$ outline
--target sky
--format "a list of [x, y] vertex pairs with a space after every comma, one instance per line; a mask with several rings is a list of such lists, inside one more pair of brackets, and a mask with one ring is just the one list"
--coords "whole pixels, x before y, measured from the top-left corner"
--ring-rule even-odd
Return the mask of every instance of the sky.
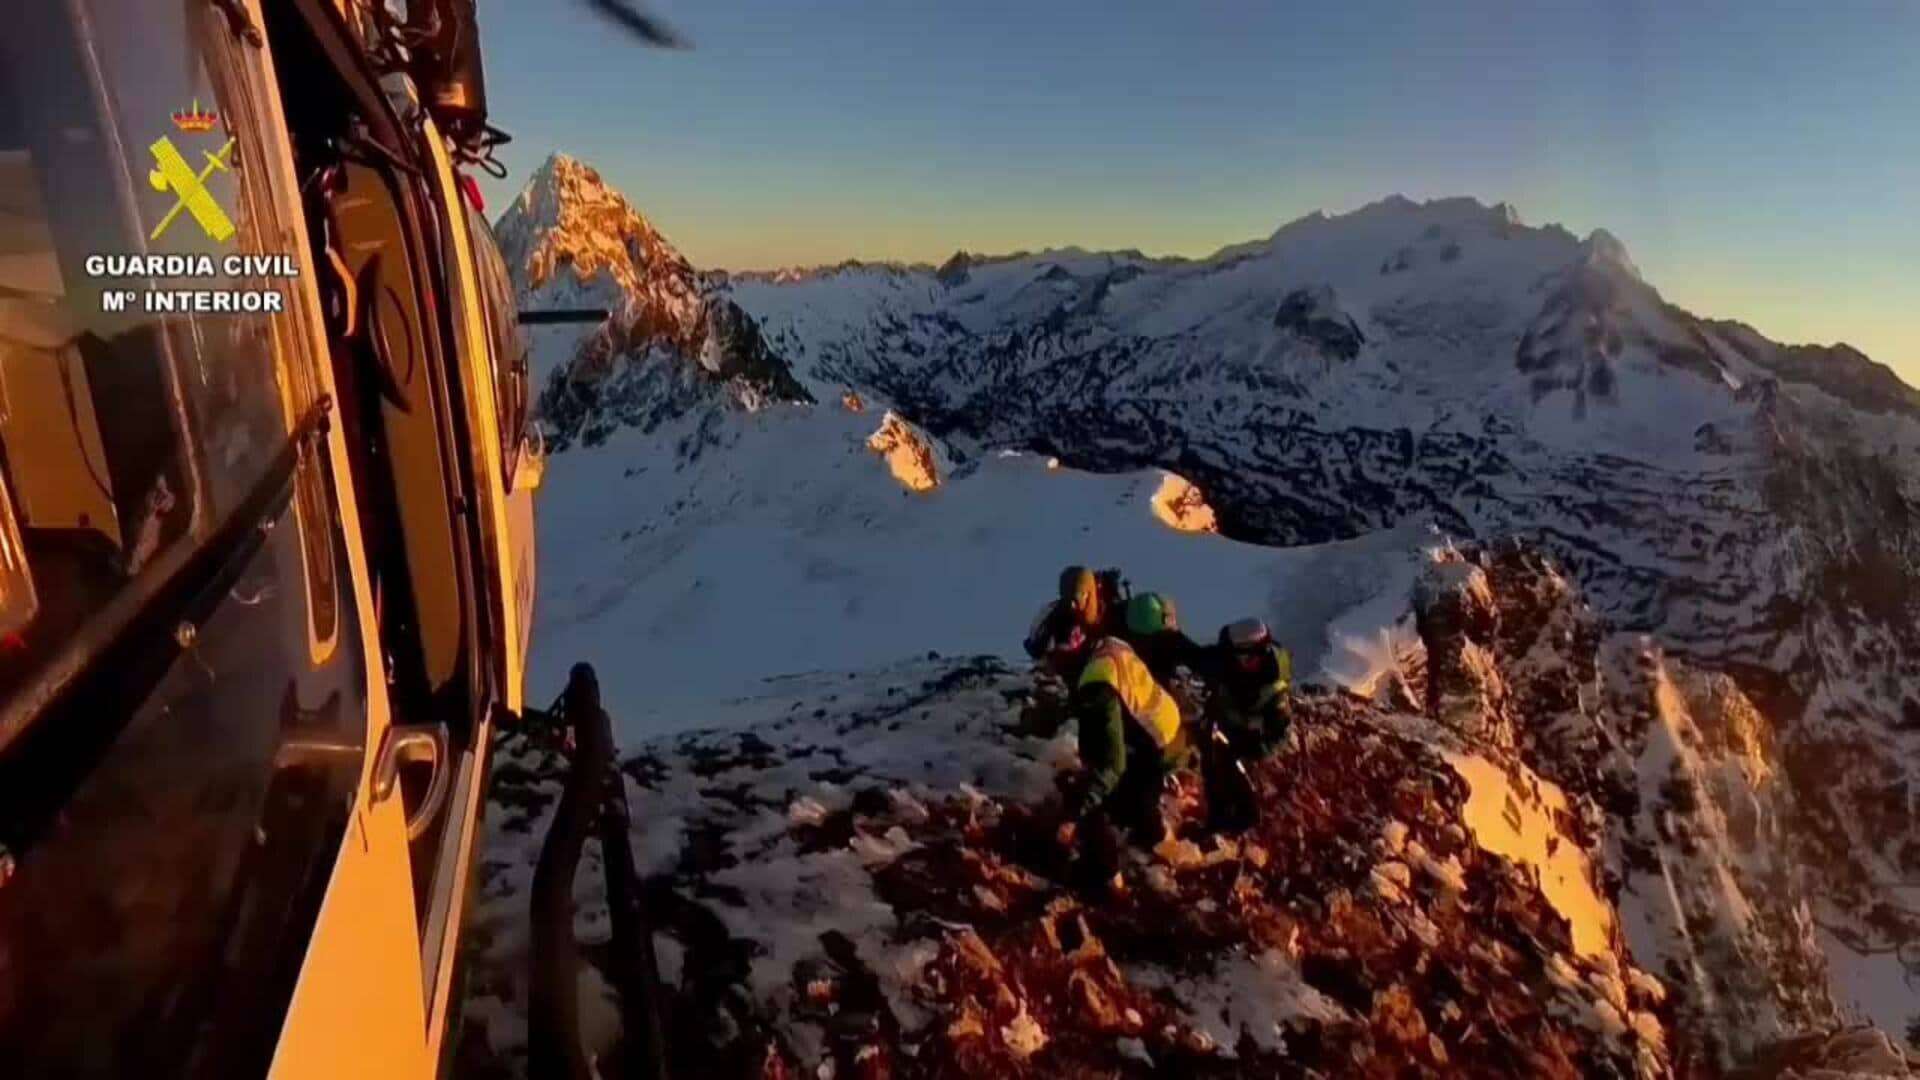
[[757, 269], [861, 259], [939, 262], [958, 249], [993, 252], [1071, 245], [1196, 256], [1259, 236], [1318, 208], [1337, 214], [1396, 192], [1420, 199], [1462, 194], [1515, 204], [1526, 223], [1610, 229], [1664, 296], [1701, 315], [1742, 319], [1779, 341], [1850, 342], [1920, 385], [1920, 2], [1860, 0], [1800, 5], [1650, 0], [1254, 3], [1249, 0], [947, 0], [660, 0], [652, 7], [694, 42], [690, 51], [646, 50], [592, 15], [583, 0], [479, 0], [494, 121], [516, 137], [500, 154], [511, 175], [487, 188], [497, 210], [555, 149], [591, 162], [699, 267]]

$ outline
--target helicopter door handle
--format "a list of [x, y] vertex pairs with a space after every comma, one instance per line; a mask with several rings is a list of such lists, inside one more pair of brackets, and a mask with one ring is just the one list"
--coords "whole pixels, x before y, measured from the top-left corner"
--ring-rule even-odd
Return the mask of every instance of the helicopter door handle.
[[443, 724], [429, 725], [406, 725], [389, 727], [383, 739], [374, 764], [370, 802], [378, 803], [390, 797], [400, 788], [399, 773], [402, 764], [430, 762], [431, 772], [427, 792], [417, 807], [407, 817], [407, 834], [410, 842], [424, 834], [446, 800], [450, 784], [449, 749], [447, 733]]

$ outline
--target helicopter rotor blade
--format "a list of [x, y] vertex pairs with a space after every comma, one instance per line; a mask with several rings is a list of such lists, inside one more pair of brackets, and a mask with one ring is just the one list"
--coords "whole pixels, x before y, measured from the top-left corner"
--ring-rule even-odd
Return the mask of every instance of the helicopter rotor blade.
[[650, 46], [671, 49], [689, 49], [693, 44], [666, 21], [641, 9], [628, 0], [585, 0], [588, 7], [628, 30]]

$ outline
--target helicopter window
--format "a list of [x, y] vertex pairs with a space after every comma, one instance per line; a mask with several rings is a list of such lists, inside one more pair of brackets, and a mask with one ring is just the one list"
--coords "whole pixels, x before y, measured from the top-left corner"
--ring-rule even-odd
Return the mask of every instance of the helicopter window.
[[[188, 42], [185, 19], [199, 9], [157, 11], [138, 0], [28, 0], [10, 11], [14, 24], [0, 39], [0, 471], [7, 494], [0, 501], [0, 626], [0, 703], [80, 665], [156, 580], [245, 497], [287, 436], [287, 409], [276, 375], [273, 319], [265, 314], [145, 314], [145, 297], [152, 292], [229, 290], [258, 285], [219, 275], [223, 255], [277, 249], [278, 238], [263, 235], [247, 180], [249, 164], [219, 117], [221, 104]], [[210, 277], [166, 278], [104, 269], [102, 255], [208, 255], [217, 273]], [[208, 201], [234, 232], [224, 243], [197, 219], [184, 194], [156, 190], [162, 140], [188, 166], [193, 202]], [[179, 55], [155, 54], [170, 33]], [[0, 723], [0, 746], [13, 732]]]
[[0, 889], [0, 1033], [11, 1075], [262, 1075], [293, 989], [314, 919], [346, 831], [364, 752], [365, 679], [359, 647], [336, 649], [334, 662], [318, 669], [307, 663], [306, 611], [295, 586], [303, 561], [291, 508], [283, 506], [260, 548], [239, 568], [223, 603], [197, 625], [195, 642], [135, 704], [100, 762], [62, 804], [57, 828], [18, 854], [18, 868]]
[[[308, 413], [297, 316], [115, 313], [105, 297], [178, 284], [145, 276], [92, 276], [88, 256], [271, 254], [291, 247], [292, 227], [273, 207], [297, 205], [293, 191], [274, 191], [253, 104], [263, 77], [213, 4], [155, 5], [139, 0], [17, 0], [0, 43], [0, 783], [0, 954], [0, 1039], [8, 1075], [237, 1075], [264, 1072], [346, 824], [364, 753], [366, 675], [350, 593], [335, 593], [345, 554], [325, 477], [291, 451], [289, 416]], [[222, 241], [153, 181], [161, 138], [195, 164], [192, 176], [234, 228]], [[191, 576], [199, 603], [175, 623], [177, 584]], [[243, 283], [219, 275], [192, 281], [197, 290], [236, 288]]]
[[470, 208], [468, 213], [479, 278], [485, 304], [495, 380], [495, 392], [506, 478], [511, 482], [527, 420], [529, 386], [528, 345], [517, 315], [517, 300], [506, 264], [486, 220]]

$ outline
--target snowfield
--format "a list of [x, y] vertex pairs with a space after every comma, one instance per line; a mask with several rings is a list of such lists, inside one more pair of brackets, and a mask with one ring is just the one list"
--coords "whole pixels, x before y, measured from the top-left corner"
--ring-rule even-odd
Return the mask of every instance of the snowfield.
[[[542, 565], [529, 697], [555, 692], [576, 659], [593, 660], [625, 738], [719, 723], [713, 703], [751, 695], [768, 679], [820, 670], [864, 669], [927, 654], [1020, 656], [1020, 642], [1040, 604], [1052, 598], [1060, 568], [1070, 562], [1124, 568], [1136, 588], [1168, 592], [1193, 636], [1208, 641], [1222, 624], [1250, 614], [1265, 618], [1295, 653], [1298, 672], [1354, 678], [1349, 639], [1370, 640], [1400, 619], [1428, 530], [1416, 523], [1351, 541], [1281, 550], [1175, 528], [1156, 515], [1154, 499], [1165, 480], [1158, 470], [1104, 476], [1053, 466], [1034, 454], [987, 454], [953, 470], [930, 492], [908, 491], [867, 442], [884, 418], [835, 406], [777, 408], [729, 419], [723, 443], [678, 462], [668, 450], [706, 422], [695, 418], [649, 433], [621, 432], [590, 452], [559, 455], [541, 493]], [[1380, 625], [1355, 625], [1355, 614], [1381, 599]]]

